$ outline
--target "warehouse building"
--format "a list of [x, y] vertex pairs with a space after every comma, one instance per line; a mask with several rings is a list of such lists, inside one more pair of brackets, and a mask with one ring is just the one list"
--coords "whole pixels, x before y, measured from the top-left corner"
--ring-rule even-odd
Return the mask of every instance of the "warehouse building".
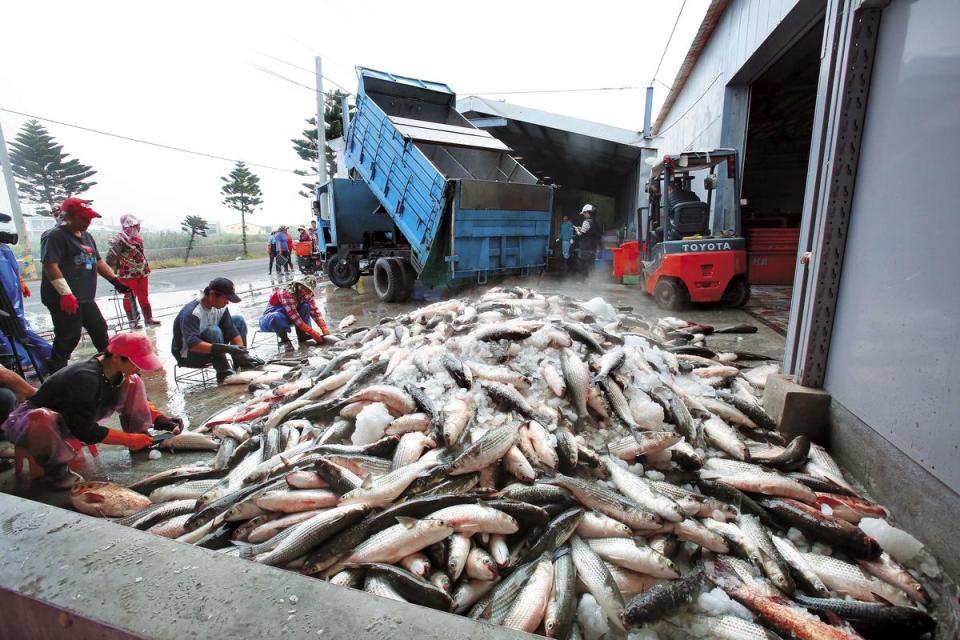
[[731, 146], [741, 151], [743, 234], [764, 248], [751, 254], [781, 263], [750, 264], [754, 282], [772, 280], [793, 285], [784, 367], [800, 383], [829, 393], [830, 446], [842, 463], [895, 510], [905, 527], [918, 533], [956, 577], [960, 568], [952, 537], [960, 504], [960, 429], [960, 407], [954, 382], [958, 366], [957, 318], [960, 313], [960, 286], [954, 256], [960, 233], [956, 220], [957, 184], [950, 172], [960, 136], [955, 107], [960, 101], [960, 45], [954, 36], [960, 21], [960, 5], [953, 0], [713, 0], [654, 125], [655, 145], [661, 154]]

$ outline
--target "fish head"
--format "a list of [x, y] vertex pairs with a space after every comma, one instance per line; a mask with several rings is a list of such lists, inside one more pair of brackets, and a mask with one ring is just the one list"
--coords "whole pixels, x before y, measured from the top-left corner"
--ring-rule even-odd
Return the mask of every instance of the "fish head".
[[773, 576], [769, 576], [777, 587], [782, 591], [789, 593], [794, 589], [791, 581], [787, 575], [776, 571]]
[[554, 617], [549, 617], [545, 619], [544, 626], [545, 636], [548, 638], [554, 638], [557, 631], [557, 621]]

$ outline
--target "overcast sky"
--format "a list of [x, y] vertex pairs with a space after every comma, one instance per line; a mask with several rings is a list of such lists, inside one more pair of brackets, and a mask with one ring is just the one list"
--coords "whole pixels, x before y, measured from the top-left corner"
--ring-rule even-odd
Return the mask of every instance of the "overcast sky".
[[[569, 1], [488, 0], [480, 5], [436, 0], [273, 2], [166, 1], [161, 3], [32, 1], [5, 4], [0, 52], [0, 107], [64, 122], [282, 169], [251, 168], [261, 177], [264, 205], [249, 221], [263, 224], [298, 223], [309, 219], [309, 202], [296, 194], [303, 179], [291, 171], [306, 166], [291, 149], [290, 138], [298, 136], [315, 110], [315, 92], [254, 68], [259, 66], [311, 87], [314, 54], [324, 56], [324, 75], [352, 92], [356, 90], [355, 64], [448, 84], [460, 97], [478, 92], [607, 87], [645, 87], [650, 81], [682, 4], [681, 0]], [[231, 163], [120, 140], [51, 123], [44, 123], [69, 154], [96, 169], [98, 184], [85, 194], [109, 221], [129, 212], [145, 218], [145, 226], [175, 228], [188, 213], [226, 224], [239, 221], [239, 215], [221, 205], [220, 178], [231, 170]], [[643, 128], [643, 90], [484, 96], [631, 129]], [[710, 0], [688, 0], [657, 79], [670, 85]], [[0, 118], [8, 143], [28, 118], [0, 111]], [[657, 84], [654, 115], [666, 94], [665, 86]], [[10, 209], [5, 188], [0, 184], [0, 211]]]

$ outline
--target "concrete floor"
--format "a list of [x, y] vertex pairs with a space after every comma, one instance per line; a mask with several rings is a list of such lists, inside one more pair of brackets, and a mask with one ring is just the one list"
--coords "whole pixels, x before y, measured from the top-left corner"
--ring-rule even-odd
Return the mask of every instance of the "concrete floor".
[[[163, 284], [160, 292], [150, 295], [163, 325], [143, 330], [155, 341], [165, 369], [144, 375], [151, 400], [163, 411], [186, 417], [191, 424], [201, 421], [225, 407], [248, 397], [245, 386], [178, 386], [174, 379], [174, 361], [170, 351], [173, 318], [181, 306], [190, 300], [210, 278], [220, 275], [234, 279], [243, 302], [230, 306], [233, 313], [240, 312], [248, 321], [252, 341], [258, 319], [274, 286], [287, 280], [266, 277], [266, 260], [252, 260], [162, 271], [150, 278]], [[357, 317], [357, 326], [376, 324], [381, 318], [419, 307], [441, 298], [441, 292], [418, 289], [413, 300], [402, 304], [382, 303], [375, 298], [369, 278], [363, 278], [356, 289], [339, 289], [325, 282], [318, 294], [318, 303], [332, 331], [344, 317], [352, 314]], [[612, 304], [632, 307], [635, 314], [649, 319], [665, 315], [638, 286], [626, 286], [612, 282], [606, 274], [596, 272], [589, 280], [556, 278], [548, 276], [509, 280], [505, 283], [531, 287], [546, 295], [558, 293], [585, 299], [600, 296]], [[149, 460], [144, 453], [132, 454], [122, 447], [101, 446], [97, 457], [86, 454], [79, 470], [87, 479], [129, 483], [159, 470], [211, 457], [208, 452], [164, 453], [159, 460]], [[746, 335], [716, 335], [708, 338], [708, 345], [722, 350], [744, 350], [761, 353], [779, 360], [783, 354], [784, 340], [776, 331], [739, 310], [703, 308], [692, 308], [676, 314], [701, 323], [719, 326], [743, 323], [758, 326], [758, 333]], [[66, 492], [50, 491], [42, 481], [31, 483], [7, 471], [0, 474], [0, 491], [60, 506], [67, 506]], [[262, 335], [256, 337], [255, 351], [265, 359], [277, 354], [275, 339]], [[494, 284], [455, 292], [451, 295], [477, 296]], [[79, 357], [93, 354], [92, 344], [85, 340], [75, 354]], [[115, 316], [108, 300], [100, 299], [107, 319]]]

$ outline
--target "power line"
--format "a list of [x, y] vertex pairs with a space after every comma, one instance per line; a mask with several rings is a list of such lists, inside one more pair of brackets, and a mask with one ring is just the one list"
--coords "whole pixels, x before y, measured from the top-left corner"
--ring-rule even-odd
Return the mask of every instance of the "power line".
[[658, 83], [669, 91], [672, 90], [672, 87], [657, 79], [655, 77], [653, 81]]
[[655, 72], [651, 81], [651, 85], [659, 73], [659, 71], [673, 37], [686, 3], [686, 0], [683, 0], [678, 14], [663, 51]]
[[600, 92], [601, 91], [625, 91], [640, 90], [642, 87], [627, 86], [622, 87], [609, 87], [587, 88], [554, 89], [544, 90], [508, 91], [467, 92], [463, 92], [463, 95], [472, 95], [476, 96], [489, 95], [537, 94], [552, 93]]
[[666, 132], [672, 128], [684, 118], [705, 96], [716, 83], [717, 81], [723, 74], [720, 71], [717, 75], [695, 101], [675, 120], [670, 125], [657, 130], [656, 135], [659, 136], [663, 136]]
[[306, 89], [312, 92], [317, 92], [316, 87], [310, 86], [287, 77], [273, 71], [260, 65], [253, 63], [247, 63], [252, 67], [257, 70], [277, 78]]
[[315, 71], [298, 65], [265, 53], [257, 51], [257, 53], [262, 56], [275, 61], [305, 72], [315, 76]]
[[[252, 67], [257, 70], [272, 76], [276, 78], [306, 89], [316, 94], [316, 87], [305, 84], [287, 77], [274, 71], [255, 63], [247, 63]], [[322, 77], [343, 90], [342, 87], [337, 83], [324, 76]], [[322, 92], [327, 97], [336, 98], [337, 96], [328, 92]], [[355, 95], [347, 91], [342, 90], [348, 95]]]
[[[165, 149], [213, 159], [227, 161], [234, 163], [241, 161], [236, 159], [199, 151], [182, 148], [115, 133], [105, 131], [40, 116], [0, 107], [0, 111], [18, 115], [29, 118], [97, 134]], [[242, 161], [247, 165], [255, 167], [288, 173], [295, 173], [295, 171], [261, 163]]]
[[[310, 74], [315, 77], [315, 71], [280, 58], [260, 52], [257, 53], [262, 56]], [[325, 75], [321, 77], [334, 85], [349, 95], [353, 96], [354, 94], [338, 83]]]
[[314, 48], [304, 43], [289, 33], [286, 35], [289, 39], [311, 52], [312, 55], [318, 55], [322, 57], [324, 61], [330, 62], [335, 66], [339, 67], [347, 73], [351, 74], [355, 72], [355, 69], [349, 66], [343, 64], [332, 58], [318, 51]]

